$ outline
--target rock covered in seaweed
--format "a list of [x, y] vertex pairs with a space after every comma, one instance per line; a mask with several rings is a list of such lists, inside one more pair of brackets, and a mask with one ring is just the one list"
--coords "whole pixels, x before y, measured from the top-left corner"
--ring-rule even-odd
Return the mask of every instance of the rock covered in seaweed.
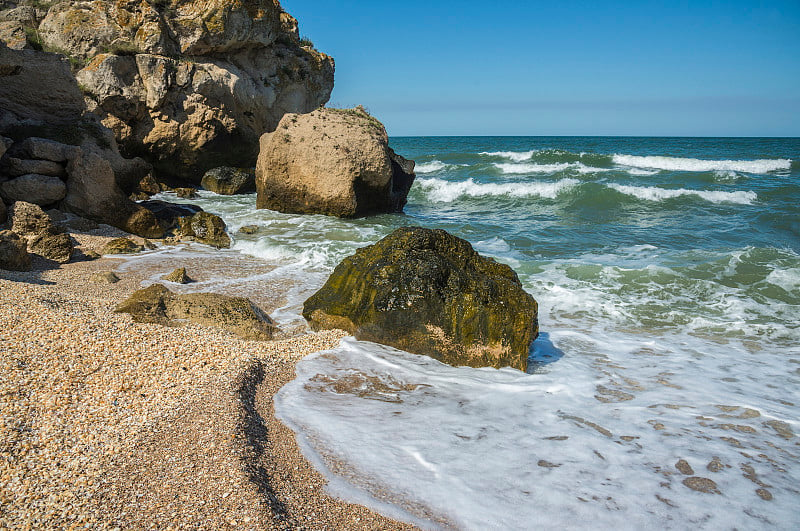
[[270, 317], [247, 298], [208, 293], [175, 294], [160, 284], [154, 284], [148, 287], [135, 292], [114, 310], [119, 313], [130, 313], [136, 322], [176, 325], [180, 320], [188, 320], [199, 324], [223, 328], [245, 339], [258, 340], [268, 340], [272, 338], [277, 329]]
[[397, 230], [375, 244], [361, 249], [340, 263], [323, 287], [304, 303], [303, 315], [314, 329], [339, 328], [354, 334], [357, 338], [385, 344], [414, 353], [429, 355], [451, 365], [510, 367], [526, 370], [530, 344], [538, 336], [537, 303], [522, 287], [517, 275], [510, 267], [479, 255], [469, 243], [442, 230], [406, 227]]
[[292, 213], [316, 213], [348, 218], [391, 212], [401, 212], [414, 179], [414, 163], [395, 154], [388, 144], [388, 137], [383, 125], [360, 107], [353, 109], [319, 109], [306, 115], [286, 114], [275, 131], [261, 136], [261, 148], [256, 169], [257, 207]]

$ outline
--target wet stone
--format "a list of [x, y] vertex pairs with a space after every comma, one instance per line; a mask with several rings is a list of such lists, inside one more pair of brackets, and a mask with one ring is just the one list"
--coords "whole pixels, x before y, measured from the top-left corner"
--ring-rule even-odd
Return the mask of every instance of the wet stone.
[[708, 478], [693, 476], [683, 480], [683, 484], [694, 491], [706, 493], [721, 494], [715, 482]]
[[687, 461], [683, 459], [681, 459], [676, 462], [675, 466], [682, 474], [687, 475], [693, 475], [694, 471]]
[[766, 501], [770, 501], [774, 498], [770, 491], [764, 488], [760, 488], [755, 491], [758, 496], [762, 499]]

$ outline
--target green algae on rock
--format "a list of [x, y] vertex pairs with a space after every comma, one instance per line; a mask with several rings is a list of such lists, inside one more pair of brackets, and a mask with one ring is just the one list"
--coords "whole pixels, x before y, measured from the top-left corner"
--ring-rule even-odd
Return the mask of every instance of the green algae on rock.
[[516, 274], [510, 267], [478, 254], [469, 243], [444, 231], [404, 226], [375, 244], [361, 249], [338, 265], [323, 287], [304, 303], [303, 315], [314, 329], [340, 328], [354, 334], [356, 338], [385, 344], [414, 353], [427, 355], [452, 365], [510, 367], [526, 370], [530, 345], [538, 334], [537, 303], [531, 295], [524, 291]]
[[107, 243], [102, 250], [102, 255], [113, 254], [134, 254], [144, 250], [144, 246], [141, 245], [128, 238], [115, 238]]
[[135, 322], [174, 325], [184, 319], [203, 325], [225, 329], [245, 339], [256, 340], [271, 340], [277, 329], [271, 318], [248, 299], [243, 297], [233, 297], [212, 293], [199, 293], [181, 294], [173, 293], [161, 284], [155, 284], [135, 292], [114, 310], [118, 313], [130, 313]]

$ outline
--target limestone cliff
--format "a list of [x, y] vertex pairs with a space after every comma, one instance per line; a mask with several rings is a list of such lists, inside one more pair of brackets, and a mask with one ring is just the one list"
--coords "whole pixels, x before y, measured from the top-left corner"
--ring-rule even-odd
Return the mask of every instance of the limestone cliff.
[[60, 51], [69, 57], [88, 106], [114, 133], [123, 155], [140, 156], [152, 163], [160, 174], [198, 182], [207, 169], [218, 166], [255, 166], [260, 134], [274, 130], [284, 113], [308, 113], [328, 101], [333, 84], [334, 60], [299, 38], [296, 20], [284, 12], [276, 0], [95, 0], [54, 2], [36, 27], [29, 27], [37, 21], [27, 20], [29, 40], [46, 50]]

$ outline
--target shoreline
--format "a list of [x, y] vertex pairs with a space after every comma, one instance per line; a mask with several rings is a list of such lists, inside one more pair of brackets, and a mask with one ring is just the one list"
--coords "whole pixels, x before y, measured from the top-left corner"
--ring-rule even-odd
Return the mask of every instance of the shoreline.
[[[326, 529], [416, 529], [411, 525], [395, 521], [362, 507], [334, 499], [323, 492], [325, 480], [301, 454], [292, 431], [274, 416], [271, 397], [293, 377], [295, 364], [307, 354], [334, 347], [345, 334], [338, 330], [267, 342], [245, 341], [225, 331], [192, 324], [176, 327], [132, 323], [130, 315], [113, 313], [113, 307], [139, 287], [145, 276], [126, 270], [117, 284], [98, 284], [87, 279], [94, 272], [117, 269], [125, 260], [107, 258], [66, 264], [51, 270], [46, 262], [35, 257], [33, 272], [3, 272], [0, 281], [0, 318], [5, 325], [0, 333], [2, 431], [0, 453], [0, 528], [46, 528], [90, 525], [97, 528], [157, 528]], [[83, 252], [100, 248], [117, 231], [109, 230], [103, 236], [73, 234]]]

